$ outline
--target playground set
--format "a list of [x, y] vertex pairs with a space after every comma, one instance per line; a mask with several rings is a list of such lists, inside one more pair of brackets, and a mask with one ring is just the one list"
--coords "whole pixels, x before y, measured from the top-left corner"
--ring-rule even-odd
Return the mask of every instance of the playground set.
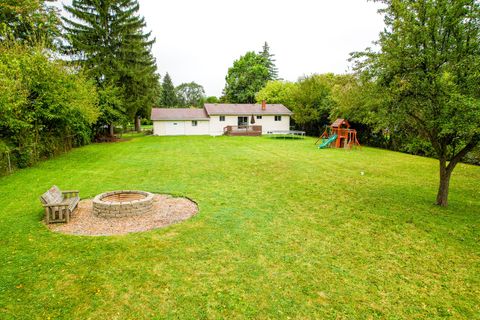
[[335, 121], [328, 127], [327, 126], [325, 130], [319, 138], [315, 143], [316, 145], [321, 139], [321, 142], [318, 148], [321, 149], [329, 147], [338, 148], [349, 148], [360, 146], [360, 144], [357, 138], [357, 133], [355, 129], [350, 129], [350, 125], [347, 120], [339, 118]]

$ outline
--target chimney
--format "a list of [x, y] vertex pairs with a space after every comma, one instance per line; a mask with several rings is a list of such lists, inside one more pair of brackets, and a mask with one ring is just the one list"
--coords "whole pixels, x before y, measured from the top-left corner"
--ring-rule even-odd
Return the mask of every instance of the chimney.
[[264, 112], [266, 109], [266, 101], [264, 100], [262, 100], [262, 107], [261, 107]]

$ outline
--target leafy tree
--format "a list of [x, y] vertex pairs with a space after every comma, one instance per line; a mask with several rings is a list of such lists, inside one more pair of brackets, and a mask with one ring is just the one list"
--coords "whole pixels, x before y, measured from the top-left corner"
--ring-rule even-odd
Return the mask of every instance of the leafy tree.
[[332, 86], [332, 97], [334, 104], [330, 116], [331, 119], [342, 117], [355, 122], [365, 124], [370, 126], [376, 130], [382, 130], [388, 125], [379, 114], [377, 106], [383, 102], [382, 97], [376, 94], [376, 90], [372, 83], [368, 82], [364, 82], [355, 74], [346, 74], [344, 75], [335, 75]]
[[204, 98], [204, 103], [217, 103], [219, 102], [219, 98], [218, 98], [215, 96], [211, 96]]
[[308, 77], [304, 77], [299, 80], [291, 96], [292, 103], [290, 107], [294, 113], [293, 118], [298, 125], [299, 125], [310, 134], [318, 135], [323, 125], [329, 122], [329, 115], [334, 105], [334, 101], [332, 97], [332, 87], [334, 80], [334, 74], [323, 74], [321, 75], [313, 75]]
[[381, 11], [385, 16], [386, 27], [378, 39], [379, 51], [368, 50], [362, 53], [357, 53], [352, 57], [357, 58], [356, 68], [362, 72], [362, 76], [375, 83], [379, 95], [385, 98], [381, 106], [382, 116], [390, 122], [391, 126], [416, 136], [431, 145], [439, 160], [440, 168], [440, 180], [436, 203], [441, 206], [447, 206], [450, 177], [456, 165], [472, 150], [479, 144], [480, 138], [480, 43], [480, 2], [473, 0], [459, 0], [455, 1], [441, 0], [407, 1], [393, 0], [380, 0], [386, 7]]
[[259, 104], [264, 99], [267, 103], [278, 104], [282, 104], [288, 107], [293, 106], [293, 92], [297, 89], [297, 85], [295, 83], [284, 81], [277, 80], [273, 81], [269, 81], [264, 88], [261, 89], [256, 95], [256, 100]]
[[43, 45], [54, 49], [56, 40], [60, 33], [59, 29], [60, 23], [57, 10], [53, 7], [48, 5], [48, 2], [53, 2], [53, 0], [3, 0], [0, 4], [0, 43], [9, 40], [13, 40], [19, 43], [30, 45]]
[[176, 93], [179, 105], [189, 107], [191, 106], [198, 107], [202, 106], [205, 96], [205, 92], [203, 86], [200, 85], [194, 82], [188, 83], [183, 83], [176, 88]]
[[176, 106], [178, 102], [177, 98], [176, 91], [171, 78], [169, 74], [167, 72], [163, 80], [162, 87], [162, 98], [161, 105], [164, 107], [174, 107]]
[[91, 133], [91, 124], [95, 122], [98, 116], [97, 95], [94, 83], [86, 78], [82, 73], [74, 71], [58, 61], [54, 61], [51, 56], [46, 56], [43, 48], [29, 47], [16, 44], [10, 46], [0, 45], [0, 140], [12, 150], [14, 164], [20, 167], [25, 167], [40, 159], [62, 152], [67, 148], [86, 144], [90, 141]]
[[[154, 41], [149, 39], [151, 33], [144, 33], [145, 22], [143, 18], [138, 15], [139, 5], [137, 0], [73, 0], [71, 5], [64, 6], [66, 11], [73, 15], [72, 19], [64, 17], [67, 43], [65, 47], [67, 53], [72, 54], [72, 59], [87, 69], [101, 89], [111, 92], [107, 87], [116, 86], [123, 90], [123, 103], [125, 114], [119, 109], [102, 118], [111, 120], [110, 127], [117, 122], [123, 122], [125, 115], [134, 120], [137, 125], [139, 115], [148, 113], [144, 106], [152, 105], [157, 94], [158, 82], [155, 61], [150, 52], [151, 46]], [[111, 104], [102, 109], [108, 109], [119, 104]], [[113, 119], [113, 115], [119, 116]]]
[[270, 78], [270, 71], [266, 65], [266, 61], [263, 55], [252, 52], [248, 52], [237, 60], [236, 60], [231, 68], [229, 68], [226, 78], [226, 85], [224, 89], [224, 96], [227, 101], [233, 103], [251, 103], [255, 102], [255, 94], [262, 89]]
[[278, 78], [278, 69], [275, 64], [274, 54], [270, 54], [270, 48], [267, 42], [265, 42], [262, 48], [262, 51], [258, 53], [263, 56], [265, 60], [265, 64], [269, 71], [269, 80], [277, 80]]
[[288, 107], [294, 112], [293, 119], [297, 125], [311, 135], [317, 135], [323, 125], [329, 122], [329, 117], [335, 112], [337, 102], [333, 94], [336, 87], [342, 87], [345, 76], [340, 76], [332, 74], [323, 74], [317, 75], [306, 76], [301, 78], [295, 83], [283, 81], [269, 81], [265, 87], [257, 93], [256, 98], [258, 102], [265, 100], [269, 103], [281, 103]]
[[[410, 150], [406, 149], [411, 142], [406, 136], [397, 132], [394, 133], [387, 129], [389, 125], [378, 111], [378, 107], [384, 100], [382, 96], [377, 94], [375, 87], [371, 82], [365, 81], [356, 74], [346, 74], [344, 75], [335, 75], [334, 82], [332, 88], [332, 98], [334, 102], [330, 115], [330, 119], [343, 118], [348, 119], [349, 123], [357, 129], [358, 137], [362, 144], [405, 152], [414, 153]], [[418, 151], [414, 154], [420, 154]]]

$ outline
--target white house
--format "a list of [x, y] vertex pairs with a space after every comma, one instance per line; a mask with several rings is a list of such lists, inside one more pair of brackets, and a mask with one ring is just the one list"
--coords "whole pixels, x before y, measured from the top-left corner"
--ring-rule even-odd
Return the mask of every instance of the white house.
[[[152, 108], [151, 119], [153, 122], [153, 135], [221, 135], [228, 131], [238, 133], [235, 135], [257, 135], [264, 133], [279, 131], [288, 131], [290, 128], [290, 118], [293, 113], [282, 104], [205, 104], [204, 108]], [[249, 133], [259, 133], [257, 134], [247, 134]]]

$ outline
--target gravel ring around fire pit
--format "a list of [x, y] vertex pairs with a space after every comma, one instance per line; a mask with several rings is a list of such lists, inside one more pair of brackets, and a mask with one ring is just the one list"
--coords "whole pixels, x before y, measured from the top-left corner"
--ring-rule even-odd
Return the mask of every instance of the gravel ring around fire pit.
[[153, 200], [153, 209], [151, 213], [141, 215], [122, 217], [109, 218], [97, 217], [92, 210], [93, 199], [81, 200], [69, 223], [61, 224], [50, 224], [47, 226], [51, 231], [68, 234], [92, 236], [100, 236], [119, 235], [145, 231], [165, 227], [187, 219], [198, 213], [198, 207], [196, 203], [186, 198], [178, 197], [174, 197], [170, 195], [159, 194], [155, 194]]

